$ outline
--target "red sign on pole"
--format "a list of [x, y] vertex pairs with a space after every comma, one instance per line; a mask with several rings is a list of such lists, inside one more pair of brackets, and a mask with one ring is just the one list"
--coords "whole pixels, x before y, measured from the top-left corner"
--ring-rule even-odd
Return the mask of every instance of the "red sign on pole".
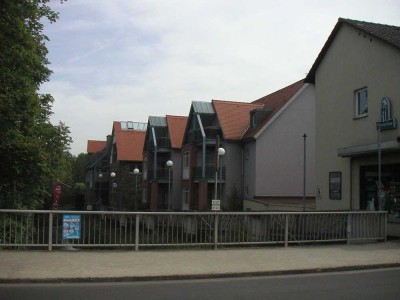
[[61, 183], [57, 182], [54, 188], [53, 201], [53, 205], [52, 209], [55, 210], [59, 209], [58, 208], [59, 200], [61, 193]]

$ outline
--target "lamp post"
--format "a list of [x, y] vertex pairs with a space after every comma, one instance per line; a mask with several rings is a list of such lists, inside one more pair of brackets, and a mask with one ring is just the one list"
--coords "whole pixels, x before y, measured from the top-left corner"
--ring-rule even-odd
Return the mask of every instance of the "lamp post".
[[[116, 174], [115, 172], [111, 172], [110, 175], [112, 179], [112, 188], [111, 192], [112, 194], [112, 198], [113, 202], [115, 201], [114, 190], [115, 187], [116, 189], [117, 185], [114, 181], [115, 176], [116, 178]], [[116, 203], [115, 204], [116, 206]]]
[[213, 199], [217, 200], [218, 198], [217, 190], [218, 186], [218, 176], [220, 157], [221, 156], [225, 155], [225, 149], [221, 147], [217, 149], [216, 165], [215, 182], [215, 198]]
[[135, 197], [134, 206], [134, 210], [137, 210], [137, 178], [139, 173], [139, 169], [137, 168], [136, 167], [133, 171], [133, 172], [135, 176]]
[[303, 174], [303, 210], [305, 213], [306, 209], [306, 141], [307, 135], [305, 134], [303, 135], [304, 143], [304, 151]]
[[102, 196], [102, 182], [103, 174], [100, 172], [98, 176], [99, 179], [100, 189], [99, 204], [102, 205], [102, 198], [101, 200]]
[[170, 160], [169, 159], [166, 163], [166, 165], [168, 169], [168, 210], [170, 210], [170, 192], [171, 186], [170, 188], [171, 184], [171, 171], [173, 164], [174, 163]]

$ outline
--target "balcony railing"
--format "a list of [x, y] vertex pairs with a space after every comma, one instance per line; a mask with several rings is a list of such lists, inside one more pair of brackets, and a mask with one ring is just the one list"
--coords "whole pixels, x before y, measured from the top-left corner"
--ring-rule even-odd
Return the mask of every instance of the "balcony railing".
[[[192, 170], [192, 177], [194, 180], [207, 179], [215, 179], [215, 171], [216, 173], [215, 165], [206, 165], [205, 170], [205, 177], [203, 177], [202, 171], [202, 167], [193, 167]], [[225, 180], [225, 167], [221, 167], [218, 173], [218, 181], [221, 177], [222, 180]]]
[[[167, 137], [158, 138], [157, 139], [157, 147], [158, 149], [163, 148], [169, 148], [171, 147], [171, 143], [169, 138]], [[153, 150], [155, 149], [154, 145], [151, 141], [150, 145], [150, 149]]]
[[[152, 169], [149, 170], [147, 176], [148, 180], [157, 179], [168, 179], [169, 174], [169, 170], [166, 168], [158, 168], [156, 171], [156, 176], [154, 176], [154, 170]], [[171, 177], [172, 175], [172, 170], [171, 172]]]
[[[216, 127], [207, 127], [204, 129], [207, 141], [215, 141], [215, 138], [216, 136], [221, 134], [221, 132], [220, 128]], [[189, 130], [188, 134], [189, 140], [189, 142], [193, 142], [202, 140], [202, 134], [200, 129], [196, 129], [198, 130]]]

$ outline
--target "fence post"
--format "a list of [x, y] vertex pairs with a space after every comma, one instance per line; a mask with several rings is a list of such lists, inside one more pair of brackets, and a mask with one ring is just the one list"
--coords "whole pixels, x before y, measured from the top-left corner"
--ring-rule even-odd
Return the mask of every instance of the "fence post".
[[285, 216], [285, 229], [284, 244], [285, 247], [288, 247], [288, 232], [289, 220], [289, 216], [287, 213]]
[[350, 244], [352, 232], [352, 214], [349, 213], [347, 217], [347, 244]]
[[138, 251], [139, 249], [139, 214], [136, 214], [135, 223], [135, 251]]
[[52, 238], [53, 222], [53, 214], [51, 210], [49, 213], [49, 222], [48, 237], [49, 241], [48, 239], [48, 251], [52, 251]]
[[214, 223], [214, 250], [218, 249], [217, 248], [218, 240], [218, 214], [215, 214]]

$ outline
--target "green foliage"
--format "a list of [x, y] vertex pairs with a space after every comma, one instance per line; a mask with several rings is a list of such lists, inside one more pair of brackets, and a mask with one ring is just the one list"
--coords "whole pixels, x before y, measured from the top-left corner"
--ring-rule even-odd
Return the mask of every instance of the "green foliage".
[[86, 153], [81, 153], [76, 157], [74, 158], [74, 162], [72, 170], [72, 177], [74, 182], [85, 182], [85, 166], [88, 161], [88, 154]]
[[81, 182], [77, 182], [76, 184], [75, 182], [74, 188], [74, 192], [77, 193], [84, 193], [86, 191], [86, 187], [85, 183]]
[[234, 185], [232, 185], [231, 190], [230, 196], [228, 198], [228, 210], [231, 211], [243, 211], [243, 201], [239, 194], [237, 187]]
[[22, 208], [33, 209], [41, 207], [51, 196], [53, 184], [66, 165], [66, 153], [71, 142], [68, 127], [64, 124], [52, 125], [49, 120], [51, 113], [51, 107], [54, 100], [51, 95], [38, 93], [40, 85], [49, 80], [51, 72], [48, 67], [47, 50], [45, 43], [48, 39], [43, 33], [43, 27], [42, 20], [47, 19], [51, 22], [56, 21], [58, 15], [48, 7], [49, 0], [2, 0], [0, 6], [0, 138], [0, 208]]

